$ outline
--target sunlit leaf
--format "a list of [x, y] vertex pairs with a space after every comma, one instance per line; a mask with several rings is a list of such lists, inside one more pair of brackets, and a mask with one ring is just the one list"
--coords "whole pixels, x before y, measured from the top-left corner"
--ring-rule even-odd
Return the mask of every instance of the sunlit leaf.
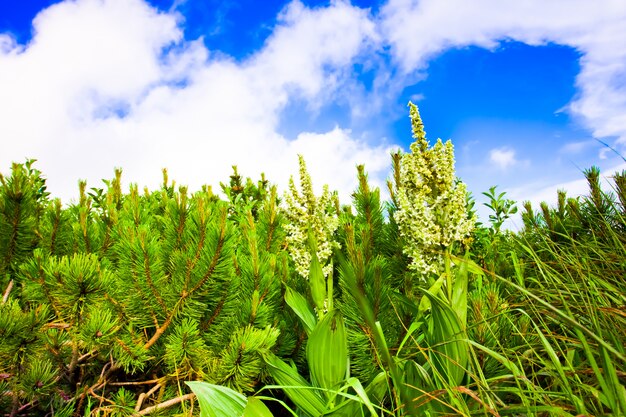
[[186, 383], [196, 395], [201, 411], [200, 417], [238, 417], [243, 415], [247, 400], [245, 396], [229, 388], [198, 381], [191, 381]]

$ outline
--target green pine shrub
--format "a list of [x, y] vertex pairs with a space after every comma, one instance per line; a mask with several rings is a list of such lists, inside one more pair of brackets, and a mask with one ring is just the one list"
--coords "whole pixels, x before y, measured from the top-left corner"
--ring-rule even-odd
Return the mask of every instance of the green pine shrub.
[[291, 272], [283, 249], [282, 216], [278, 213], [276, 192], [261, 181], [259, 188], [249, 187], [242, 191], [253, 196], [223, 202], [207, 188], [193, 194], [168, 182], [166, 171], [161, 190], [140, 192], [134, 184], [126, 195], [121, 192], [121, 170], [102, 188], [87, 190], [85, 182], [79, 182], [79, 202], [66, 206], [47, 197], [44, 178], [30, 160], [25, 164], [14, 164], [11, 176], [1, 178], [0, 201], [1, 285], [6, 290], [0, 308], [0, 372], [3, 386], [0, 408], [10, 413], [34, 413], [64, 409], [78, 415], [88, 408], [105, 412], [114, 404], [126, 407], [142, 398], [141, 408], [179, 396], [181, 382], [192, 378], [223, 384], [247, 393], [254, 392], [266, 378], [261, 357], [272, 350], [289, 354], [296, 349], [297, 333], [278, 343], [279, 330], [290, 326], [289, 318], [282, 314], [282, 283]]

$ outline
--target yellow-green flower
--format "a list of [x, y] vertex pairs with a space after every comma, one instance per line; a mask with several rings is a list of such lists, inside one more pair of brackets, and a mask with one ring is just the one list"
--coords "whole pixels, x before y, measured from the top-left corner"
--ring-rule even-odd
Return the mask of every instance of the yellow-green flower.
[[338, 244], [331, 239], [339, 223], [335, 203], [338, 194], [329, 192], [328, 185], [324, 186], [322, 195], [318, 198], [314, 194], [310, 176], [306, 169], [304, 158], [299, 154], [299, 170], [301, 191], [299, 191], [292, 176], [289, 182], [289, 190], [285, 195], [285, 212], [288, 222], [286, 226], [288, 250], [295, 264], [296, 270], [301, 277], [308, 278], [311, 259], [308, 243], [309, 227], [315, 239], [317, 247], [317, 256], [322, 268], [325, 277], [329, 276], [333, 267], [331, 259], [333, 248]]
[[403, 252], [411, 258], [410, 268], [423, 274], [440, 273], [443, 266], [443, 258], [442, 253], [456, 242], [467, 243], [476, 220], [467, 216], [466, 199], [467, 192], [465, 184], [456, 178], [454, 166], [454, 148], [450, 140], [444, 143], [439, 139], [433, 147], [429, 146], [417, 106], [409, 103], [414, 142], [410, 146], [411, 152], [403, 155], [400, 167], [400, 182], [396, 191], [397, 210], [394, 215], [402, 235], [406, 242]]

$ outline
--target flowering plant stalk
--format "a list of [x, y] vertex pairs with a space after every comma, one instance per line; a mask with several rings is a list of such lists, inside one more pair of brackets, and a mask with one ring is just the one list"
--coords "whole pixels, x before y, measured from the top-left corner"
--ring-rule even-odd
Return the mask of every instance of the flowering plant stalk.
[[410, 268], [420, 274], [432, 285], [434, 277], [446, 276], [448, 295], [450, 299], [451, 293], [450, 255], [454, 245], [458, 243], [468, 245], [475, 222], [475, 218], [467, 212], [467, 192], [465, 184], [456, 178], [454, 166], [454, 148], [451, 141], [443, 142], [439, 138], [434, 146], [430, 148], [417, 106], [409, 102], [411, 121], [414, 141], [410, 146], [411, 152], [403, 155], [400, 164], [400, 176], [395, 193], [398, 208], [394, 215], [399, 227], [400, 232], [406, 243], [403, 252], [411, 258]]
[[324, 186], [321, 197], [315, 196], [310, 175], [307, 171], [303, 156], [299, 155], [300, 192], [297, 187], [292, 176], [289, 182], [289, 191], [285, 195], [285, 214], [288, 220], [286, 226], [288, 250], [298, 274], [309, 282], [315, 307], [321, 319], [325, 311], [332, 310], [332, 279], [333, 263], [331, 258], [333, 251], [338, 245], [333, 239], [333, 235], [339, 224], [337, 212], [338, 201], [336, 192], [329, 192], [328, 186]]

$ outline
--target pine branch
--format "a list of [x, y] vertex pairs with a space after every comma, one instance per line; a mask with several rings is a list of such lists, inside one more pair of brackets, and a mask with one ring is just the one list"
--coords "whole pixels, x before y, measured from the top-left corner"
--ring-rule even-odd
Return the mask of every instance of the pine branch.
[[54, 254], [59, 227], [61, 220], [61, 211], [62, 207], [61, 205], [61, 201], [57, 199], [55, 202], [55, 210], [54, 214], [55, 214], [52, 230], [50, 233], [50, 240], [49, 253]]
[[171, 324], [178, 310], [183, 303], [199, 289], [204, 286], [209, 279], [213, 274], [219, 263], [226, 238], [227, 225], [226, 225], [228, 213], [226, 209], [222, 209], [219, 230], [220, 230], [217, 245], [209, 267], [200, 281], [189, 291], [183, 290], [180, 298], [162, 325], [158, 327], [155, 333], [149, 341], [144, 345], [144, 349], [148, 349], [155, 344]]
[[[136, 270], [133, 266], [136, 263], [135, 254], [131, 249], [131, 260], [130, 264], [131, 276], [135, 289], [138, 294], [141, 294], [141, 286], [140, 286], [138, 274]], [[144, 304], [148, 310], [156, 328], [159, 328], [157, 316], [151, 303]]]
[[[197, 264], [200, 259], [203, 249], [205, 245], [206, 235], [206, 220], [203, 215], [202, 215], [200, 217], [199, 237], [197, 246], [193, 261], [189, 262], [188, 267], [186, 272], [185, 283], [185, 290], [188, 286], [191, 278], [191, 273]], [[203, 214], [202, 207], [201, 209], [201, 213]]]
[[163, 324], [159, 327], [157, 327], [156, 331], [152, 337], [144, 345], [142, 349], [147, 350], [155, 344], [167, 329], [172, 322], [175, 314], [177, 311], [179, 306], [186, 297], [181, 297], [174, 307], [172, 311]]
[[207, 271], [200, 281], [189, 291], [184, 290], [176, 304], [162, 325], [158, 327], [155, 333], [149, 341], [144, 345], [144, 349], [148, 349], [155, 344], [171, 324], [178, 310], [183, 303], [200, 288], [204, 285], [213, 274], [216, 268], [222, 253], [223, 246], [226, 238], [226, 231], [227, 211], [222, 209], [222, 215], [220, 227], [220, 233], [215, 252], [210, 265]]
[[225, 291], [223, 295], [220, 299], [215, 309], [212, 314], [209, 318], [202, 326], [202, 330], [207, 330], [210, 325], [215, 321], [221, 312], [225, 304], [228, 297], [228, 291]]
[[226, 228], [227, 215], [228, 213], [226, 209], [222, 209], [222, 215], [220, 221], [220, 232], [214, 255], [212, 259], [211, 263], [207, 271], [203, 277], [192, 290], [188, 293], [184, 292], [183, 295], [185, 298], [196, 291], [200, 288], [205, 285], [208, 280], [213, 274], [217, 266], [221, 256], [223, 247], [226, 239], [226, 234], [227, 226]]
[[16, 249], [17, 245], [18, 233], [18, 229], [20, 224], [21, 208], [21, 204], [17, 204], [15, 208], [15, 212], [12, 218], [11, 230], [8, 248], [7, 247], [5, 258], [5, 264], [9, 268], [13, 259]]
[[150, 260], [148, 255], [148, 251], [145, 240], [146, 238], [145, 234], [140, 233], [139, 238], [141, 248], [143, 253], [145, 274], [146, 278], [146, 282], [153, 296], [166, 315], [168, 310], [166, 305], [160, 293], [157, 289], [152, 278], [150, 266]]

